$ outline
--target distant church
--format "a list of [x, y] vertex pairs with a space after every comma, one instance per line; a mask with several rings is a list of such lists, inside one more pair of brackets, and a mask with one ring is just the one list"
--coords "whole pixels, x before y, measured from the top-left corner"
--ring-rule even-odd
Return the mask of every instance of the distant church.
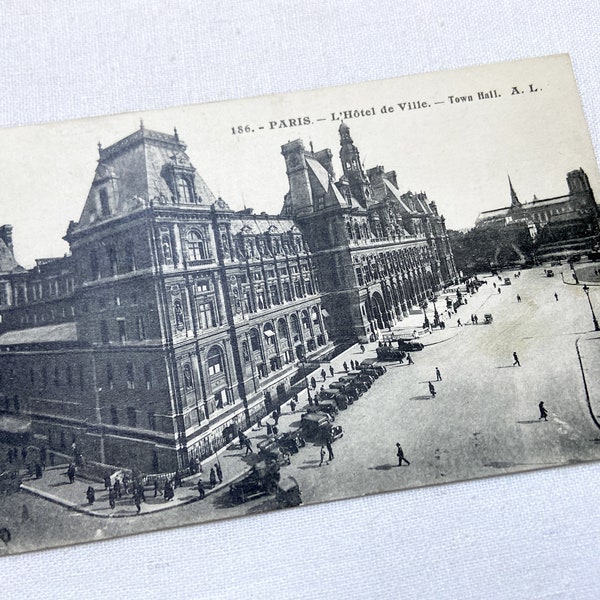
[[481, 212], [475, 223], [476, 228], [492, 227], [498, 229], [516, 225], [527, 226], [532, 238], [540, 240], [541, 244], [537, 252], [538, 259], [564, 252], [587, 251], [598, 242], [600, 213], [586, 174], [581, 168], [567, 173], [568, 194], [539, 200], [534, 196], [532, 201], [524, 203], [520, 201], [509, 178], [509, 186], [511, 203], [508, 207]]

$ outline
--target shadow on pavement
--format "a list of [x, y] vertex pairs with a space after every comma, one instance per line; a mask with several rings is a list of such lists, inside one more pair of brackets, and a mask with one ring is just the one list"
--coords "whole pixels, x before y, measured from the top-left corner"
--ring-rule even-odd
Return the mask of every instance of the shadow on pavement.
[[396, 466], [398, 465], [384, 464], [382, 465], [378, 465], [374, 467], [369, 467], [369, 470], [373, 470], [384, 471], [390, 470]]
[[518, 424], [530, 424], [539, 423], [542, 421], [539, 419], [532, 420], [534, 419], [530, 420], [517, 421]]
[[428, 395], [415, 396], [410, 398], [410, 400], [428, 400], [432, 399], [432, 396], [428, 394]]
[[515, 367], [512, 365], [505, 365], [503, 366], [498, 366], [495, 368], [500, 369], [504, 369], [509, 368], [511, 369]]

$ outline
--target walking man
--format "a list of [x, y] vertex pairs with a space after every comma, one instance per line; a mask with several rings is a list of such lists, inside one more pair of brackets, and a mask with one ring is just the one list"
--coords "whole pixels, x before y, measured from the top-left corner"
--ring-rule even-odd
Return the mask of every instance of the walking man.
[[330, 376], [333, 377], [334, 375], [334, 369], [332, 365], [330, 365], [329, 368]]
[[362, 343], [359, 347], [361, 351], [362, 354], [363, 352], [363, 355], [365, 351], [365, 347]]
[[414, 362], [410, 354], [411, 353], [407, 353], [406, 359], [407, 358], [408, 365], [410, 365], [414, 364]]
[[215, 469], [215, 471], [219, 484], [221, 484], [223, 480], [223, 476], [222, 471], [220, 464], [221, 463], [216, 463], [214, 467]]
[[332, 445], [332, 441], [331, 436], [330, 434], [327, 438], [326, 442], [326, 446], [328, 453], [328, 460], [330, 461], [334, 459], [334, 455]]
[[457, 327], [462, 327], [462, 324], [460, 318], [458, 318], [457, 321]]
[[442, 381], [442, 378], [441, 373], [438, 367], [435, 368], [436, 376], [436, 381]]
[[322, 444], [320, 450], [320, 460], [319, 467], [321, 467], [324, 461], [326, 465], [330, 464], [325, 459], [325, 448]]
[[548, 414], [543, 402], [542, 400], [539, 404], [539, 406], [540, 416], [538, 420], [545, 419], [543, 420], [547, 421], [547, 416]]
[[343, 362], [343, 367], [345, 372], [348, 373], [348, 365], [346, 361]]
[[321, 376], [323, 381], [327, 380], [326, 379], [326, 372], [323, 368], [320, 373]]
[[517, 294], [516, 299], [517, 297], [517, 302], [520, 303], [521, 303], [521, 298], [519, 294]]
[[516, 366], [521, 366], [520, 363], [518, 356], [516, 352], [513, 352], [513, 358], [514, 360], [513, 367]]
[[436, 396], [436, 392], [434, 387], [432, 383], [430, 382], [428, 382], [429, 391], [432, 397], [434, 397]]
[[93, 505], [95, 500], [95, 491], [93, 487], [92, 486], [88, 486], [86, 493], [87, 500], [89, 505]]
[[554, 296], [556, 301], [558, 301], [558, 295], [555, 291]]
[[74, 483], [75, 479], [76, 470], [74, 464], [70, 463], [67, 471], [67, 475], [69, 479], [70, 484]]
[[315, 376], [313, 376], [310, 381], [312, 389], [316, 389], [316, 381], [314, 377]]
[[401, 443], [396, 443], [397, 451], [398, 462], [398, 466], [401, 467], [403, 462], [405, 462], [408, 467], [411, 463], [406, 459], [402, 448], [400, 444]]
[[246, 454], [244, 455], [248, 455], [248, 453], [253, 453], [253, 452], [252, 444], [249, 438], [245, 437]]

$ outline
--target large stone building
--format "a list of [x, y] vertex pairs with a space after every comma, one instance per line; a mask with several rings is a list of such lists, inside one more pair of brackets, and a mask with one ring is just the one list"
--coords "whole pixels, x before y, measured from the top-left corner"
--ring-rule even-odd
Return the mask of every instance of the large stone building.
[[591, 249], [598, 242], [600, 214], [587, 176], [582, 168], [568, 173], [566, 178], [568, 194], [544, 199], [533, 198], [530, 202], [521, 202], [518, 197], [509, 178], [509, 187], [511, 202], [509, 206], [480, 213], [475, 224], [476, 229], [489, 227], [501, 230], [517, 226], [527, 226], [532, 238], [539, 241], [538, 258], [543, 258], [545, 254], [551, 255], [565, 251], [583, 251]]
[[364, 339], [391, 325], [456, 276], [442, 216], [424, 194], [399, 193], [394, 174], [377, 167], [365, 174], [346, 125], [341, 127], [343, 178], [335, 184], [330, 151], [306, 152], [299, 140], [283, 147], [291, 187], [280, 216], [254, 215], [251, 210], [235, 212], [212, 193], [189, 160], [179, 134], [168, 135], [143, 128], [99, 152], [98, 166], [79, 221], [70, 223], [66, 237], [71, 253], [63, 258], [38, 260], [34, 269], [23, 269], [14, 260], [11, 226], [0, 227], [0, 412], [26, 425], [54, 451], [69, 454], [74, 443], [88, 460], [156, 472], [186, 468], [192, 458], [205, 459], [245, 428], [289, 398], [293, 384], [302, 377], [301, 364], [329, 356], [334, 348], [327, 329], [338, 338]]
[[340, 159], [344, 173], [337, 181], [333, 167], [331, 150], [307, 151], [300, 139], [283, 145], [290, 190], [285, 199], [282, 214], [293, 218], [306, 238], [319, 272], [325, 310], [331, 317], [330, 326], [333, 337], [366, 340], [375, 338], [380, 330], [386, 330], [397, 323], [413, 309], [425, 303], [439, 290], [455, 280], [457, 275], [443, 217], [439, 214], [435, 203], [428, 200], [425, 193], [400, 192], [395, 171], [386, 172], [381, 165], [365, 171], [347, 125], [342, 123], [340, 127]]
[[74, 441], [88, 459], [114, 465], [136, 466], [148, 472], [185, 468], [192, 457], [204, 458], [233, 438], [236, 433], [286, 400], [300, 360], [316, 360], [333, 349], [324, 325], [316, 272], [304, 238], [291, 219], [233, 211], [221, 199], [215, 198], [190, 162], [179, 137], [141, 129], [106, 149], [101, 147], [98, 167], [79, 222], [70, 224], [66, 237], [72, 254], [64, 258], [39, 261], [35, 268], [25, 271], [14, 261], [10, 225], [0, 231], [0, 411], [30, 420], [35, 433], [45, 436], [50, 448], [68, 453]]

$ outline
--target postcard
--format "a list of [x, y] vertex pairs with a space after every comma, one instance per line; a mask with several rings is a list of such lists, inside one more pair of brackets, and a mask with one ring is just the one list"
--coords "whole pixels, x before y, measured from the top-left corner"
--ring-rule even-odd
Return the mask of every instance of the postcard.
[[594, 195], [600, 180], [568, 55], [559, 55], [340, 87], [0, 131], [0, 554], [10, 554], [371, 494], [600, 459], [600, 325], [600, 213]]

